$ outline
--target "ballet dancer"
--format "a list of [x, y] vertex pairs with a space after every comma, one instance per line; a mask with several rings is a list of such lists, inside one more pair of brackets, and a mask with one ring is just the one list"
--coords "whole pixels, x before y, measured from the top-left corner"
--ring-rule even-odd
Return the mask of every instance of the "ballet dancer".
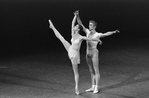
[[[97, 93], [99, 92], [98, 89], [100, 77], [99, 66], [98, 50], [97, 47], [98, 41], [86, 41], [87, 45], [86, 52], [86, 60], [89, 67], [89, 72], [90, 70], [92, 84], [91, 88], [87, 89], [86, 92], [94, 91], [93, 92], [93, 93]], [[104, 37], [109, 36], [111, 35], [119, 32], [119, 30], [111, 31], [104, 33], [99, 33], [96, 31], [97, 23], [95, 21], [91, 20], [89, 22], [89, 29], [88, 29], [83, 25], [81, 19], [80, 21], [79, 13], [77, 19], [78, 24], [82, 26], [83, 27], [83, 31], [86, 33], [86, 37], [91, 38], [99, 39]], [[102, 43], [100, 40], [100, 44]]]

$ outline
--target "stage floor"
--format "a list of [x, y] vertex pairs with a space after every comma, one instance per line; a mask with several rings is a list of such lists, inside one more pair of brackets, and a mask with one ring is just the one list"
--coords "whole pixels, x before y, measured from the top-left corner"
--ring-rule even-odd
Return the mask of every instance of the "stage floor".
[[74, 91], [74, 80], [72, 67], [69, 59], [66, 52], [60, 53], [53, 52], [41, 53], [29, 54], [17, 56], [13, 56], [2, 58], [0, 61], [0, 98], [148, 98], [149, 96], [149, 51], [141, 49], [122, 49], [120, 50], [116, 50], [104, 51], [99, 54], [100, 60], [99, 58], [100, 64], [100, 72], [101, 76], [99, 88], [100, 92], [94, 95], [92, 92], [85, 92], [91, 85], [90, 74], [86, 62], [84, 53], [81, 53], [81, 64], [79, 65], [80, 81], [79, 87], [81, 95], [76, 95]]

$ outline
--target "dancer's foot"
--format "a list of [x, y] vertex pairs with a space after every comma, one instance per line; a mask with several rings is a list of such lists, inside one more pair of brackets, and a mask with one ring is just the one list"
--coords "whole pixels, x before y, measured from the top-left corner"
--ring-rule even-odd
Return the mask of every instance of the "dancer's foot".
[[78, 96], [79, 95], [79, 91], [78, 87], [75, 87], [75, 92]]
[[53, 28], [53, 24], [51, 20], [49, 18], [49, 22], [50, 26], [48, 26], [52, 29]]
[[90, 88], [86, 90], [86, 92], [90, 92], [94, 90], [94, 88]]
[[98, 86], [95, 86], [95, 88], [93, 92], [95, 94], [99, 92], [98, 90]]
[[94, 91], [95, 86], [93, 84], [92, 87], [86, 90], [86, 92], [89, 92]]

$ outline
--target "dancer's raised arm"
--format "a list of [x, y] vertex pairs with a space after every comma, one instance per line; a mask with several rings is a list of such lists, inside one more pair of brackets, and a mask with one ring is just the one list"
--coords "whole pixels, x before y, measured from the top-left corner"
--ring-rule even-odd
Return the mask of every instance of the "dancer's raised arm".
[[78, 13], [78, 11], [75, 11], [74, 13], [74, 17], [72, 21], [71, 30], [71, 34], [73, 37], [74, 33], [74, 28], [76, 20]]
[[80, 18], [79, 14], [78, 13], [77, 20], [78, 24], [82, 26], [84, 31], [85, 29], [86, 31], [86, 28], [83, 24]]
[[82, 26], [83, 30], [85, 33], [89, 33], [88, 29], [84, 26], [80, 18], [79, 13], [78, 13], [77, 17], [77, 21], [80, 26]]

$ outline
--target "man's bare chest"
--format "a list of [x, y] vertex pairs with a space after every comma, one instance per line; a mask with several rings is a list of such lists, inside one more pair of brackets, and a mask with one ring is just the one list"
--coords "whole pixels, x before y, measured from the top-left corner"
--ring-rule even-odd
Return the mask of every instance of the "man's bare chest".
[[88, 34], [88, 38], [97, 38], [97, 34], [96, 33], [94, 34]]

